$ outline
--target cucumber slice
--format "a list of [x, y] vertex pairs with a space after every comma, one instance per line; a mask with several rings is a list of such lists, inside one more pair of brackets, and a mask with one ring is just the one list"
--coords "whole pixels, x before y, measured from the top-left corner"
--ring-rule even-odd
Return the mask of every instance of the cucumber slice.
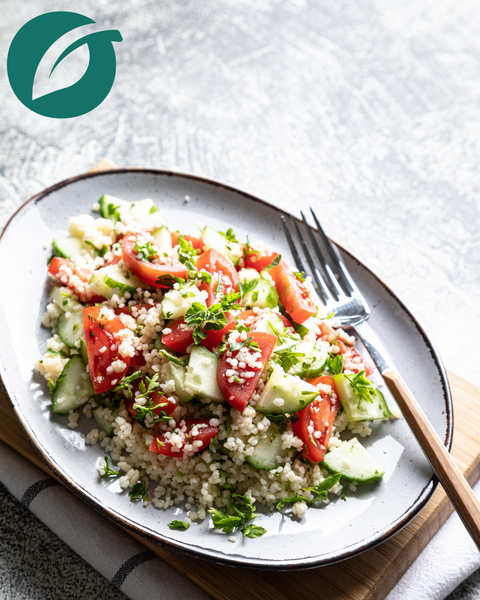
[[361, 421], [384, 420], [390, 418], [392, 414], [389, 409], [382, 392], [375, 387], [376, 392], [372, 403], [366, 400], [361, 401], [350, 384], [348, 377], [343, 374], [334, 376], [334, 378], [338, 393], [340, 402], [346, 414], [349, 421]]
[[85, 365], [79, 355], [74, 355], [66, 364], [57, 382], [52, 401], [52, 412], [56, 414], [66, 414], [70, 411], [78, 408], [87, 402], [90, 397], [94, 394], [94, 388], [90, 377], [86, 371]]
[[290, 348], [302, 340], [299, 335], [292, 335], [288, 333], [282, 321], [276, 313], [272, 312], [267, 312], [262, 317], [255, 328], [255, 331], [270, 333], [279, 336], [275, 348], [275, 352], [276, 352]]
[[52, 244], [54, 253], [59, 257], [68, 258], [81, 254], [81, 250], [85, 249], [85, 245], [79, 238], [71, 237], [66, 238], [54, 238]]
[[81, 356], [85, 365], [89, 364], [88, 363], [88, 357], [87, 348], [85, 340], [85, 339], [84, 335], [81, 339], [81, 343], [80, 350]]
[[72, 293], [67, 287], [63, 286], [54, 286], [50, 292], [50, 297], [51, 301], [55, 303], [58, 307], [67, 312], [74, 312], [78, 311], [81, 306], [77, 300], [72, 299]]
[[185, 390], [185, 378], [187, 369], [186, 368], [171, 362], [169, 362], [166, 367], [165, 375], [167, 380], [173, 379], [175, 383], [175, 393], [178, 398], [181, 405], [188, 404], [195, 396], [190, 394]]
[[[289, 413], [291, 414], [303, 409], [320, 393], [316, 387], [302, 380], [298, 376], [288, 375], [277, 363], [274, 367], [260, 398], [257, 403], [256, 410], [264, 413], [281, 414]], [[278, 399], [283, 400], [283, 404], [274, 402]]]
[[158, 246], [162, 249], [166, 251], [172, 250], [172, 240], [170, 232], [164, 225], [154, 231], [151, 234]]
[[255, 447], [255, 450], [253, 455], [246, 457], [245, 461], [252, 466], [258, 469], [272, 470], [283, 464], [284, 461], [279, 461], [277, 457], [284, 458], [288, 456], [289, 449], [282, 449], [282, 437], [276, 425], [272, 423], [267, 432], [267, 436], [265, 439], [261, 439]]
[[300, 357], [300, 362], [293, 367], [300, 378], [307, 380], [314, 379], [322, 374], [326, 359], [328, 358], [329, 344], [321, 341], [313, 342], [309, 342], [301, 341], [292, 348], [292, 352], [303, 354], [306, 356], [304, 357]]
[[236, 267], [241, 257], [233, 253], [232, 249], [236, 243], [234, 242], [228, 242], [228, 240], [217, 231], [206, 225], [202, 232], [202, 238], [204, 242], [204, 250], [213, 249], [229, 259]]
[[358, 442], [357, 438], [343, 442], [330, 452], [325, 455], [323, 465], [330, 473], [337, 474], [341, 474], [343, 479], [350, 482], [364, 483], [380, 481], [385, 473], [379, 464], [363, 446]]
[[95, 293], [109, 299], [116, 293], [123, 294], [126, 292], [133, 294], [139, 288], [146, 289], [147, 285], [124, 268], [122, 268], [117, 264], [107, 266], [99, 269], [93, 272], [89, 280], [89, 284]]
[[120, 211], [124, 209], [128, 209], [131, 205], [131, 203], [126, 201], [107, 194], [104, 194], [99, 200], [100, 209], [100, 213], [103, 218], [112, 219], [115, 221], [120, 221]]
[[217, 383], [217, 376], [218, 358], [212, 353], [202, 346], [192, 346], [192, 348], [185, 378], [185, 386], [189, 388], [196, 393], [199, 397], [210, 400], [214, 402], [225, 402]]
[[133, 203], [130, 207], [128, 212], [130, 213], [131, 218], [142, 226], [147, 229], [158, 228], [161, 224], [161, 220], [159, 210], [158, 208], [151, 199], [147, 198]]
[[70, 312], [68, 317], [66, 313], [60, 314], [57, 321], [57, 325], [58, 333], [63, 342], [69, 347], [78, 350], [77, 341], [84, 336], [83, 315], [82, 311]]
[[278, 305], [279, 296], [273, 284], [263, 278], [259, 278], [255, 287], [249, 292], [245, 296], [242, 300], [243, 305], [248, 308], [252, 308], [256, 306], [260, 308], [273, 308]]
[[206, 306], [206, 302], [200, 291], [194, 283], [184, 285], [180, 290], [171, 290], [166, 293], [161, 303], [162, 305], [163, 318], [168, 320], [171, 319], [175, 320], [185, 315], [188, 309], [196, 302]]
[[92, 415], [99, 426], [105, 433], [107, 437], [113, 437], [115, 425], [112, 421], [106, 419], [98, 414], [97, 413], [98, 408], [94, 408], [92, 411]]

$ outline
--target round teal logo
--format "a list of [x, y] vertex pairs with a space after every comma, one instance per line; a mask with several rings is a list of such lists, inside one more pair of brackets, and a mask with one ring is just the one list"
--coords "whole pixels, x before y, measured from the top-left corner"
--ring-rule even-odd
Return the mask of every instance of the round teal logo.
[[107, 96], [113, 85], [116, 72], [116, 59], [113, 42], [122, 42], [123, 38], [118, 30], [101, 31], [86, 35], [69, 46], [57, 59], [50, 75], [62, 60], [80, 46], [87, 44], [90, 56], [88, 68], [79, 81], [70, 86], [33, 99], [33, 87], [36, 71], [43, 57], [52, 44], [68, 32], [81, 26], [96, 23], [91, 19], [77, 13], [60, 11], [43, 14], [29, 21], [17, 32], [10, 46], [7, 61], [8, 78], [13, 91], [18, 99], [28, 108], [38, 114], [49, 117], [62, 119], [76, 117], [87, 113], [99, 106]]

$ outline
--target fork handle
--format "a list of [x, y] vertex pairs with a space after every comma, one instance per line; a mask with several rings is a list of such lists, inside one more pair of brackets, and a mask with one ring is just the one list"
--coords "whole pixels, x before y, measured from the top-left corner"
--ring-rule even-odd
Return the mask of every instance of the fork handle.
[[392, 368], [382, 373], [383, 377], [409, 425], [420, 444], [453, 505], [476, 544], [480, 550], [480, 504], [468, 483], [419, 405], [398, 372]]

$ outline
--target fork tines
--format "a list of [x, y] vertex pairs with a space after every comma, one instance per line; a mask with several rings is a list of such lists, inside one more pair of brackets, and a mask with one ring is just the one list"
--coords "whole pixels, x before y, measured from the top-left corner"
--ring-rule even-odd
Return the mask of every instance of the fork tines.
[[[325, 234], [312, 208], [310, 208], [317, 229], [315, 230], [310, 226], [302, 212], [303, 227], [306, 231], [315, 256], [311, 252], [299, 225], [296, 219], [290, 216], [290, 220], [299, 240], [314, 280], [314, 285], [318, 294], [326, 305], [351, 295], [353, 290], [347, 270], [341, 258]], [[281, 216], [283, 227], [296, 265], [300, 272], [307, 273], [293, 236], [284, 216]]]

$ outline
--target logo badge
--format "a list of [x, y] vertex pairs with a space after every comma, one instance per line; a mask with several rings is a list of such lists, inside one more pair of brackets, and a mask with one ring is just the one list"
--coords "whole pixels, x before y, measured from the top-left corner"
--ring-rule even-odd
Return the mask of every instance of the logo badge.
[[60, 11], [43, 14], [29, 21], [17, 32], [10, 46], [7, 61], [7, 71], [10, 84], [17, 98], [28, 108], [34, 112], [43, 116], [61, 119], [77, 117], [86, 114], [101, 104], [112, 88], [116, 72], [116, 59], [113, 42], [122, 42], [123, 38], [118, 30], [101, 31], [86, 35], [69, 46], [56, 61], [51, 73], [63, 59], [80, 46], [87, 44], [90, 56], [88, 67], [81, 79], [68, 87], [44, 95], [33, 100], [33, 88], [36, 71], [43, 57], [52, 44], [67, 33], [81, 26], [96, 22], [78, 13]]

